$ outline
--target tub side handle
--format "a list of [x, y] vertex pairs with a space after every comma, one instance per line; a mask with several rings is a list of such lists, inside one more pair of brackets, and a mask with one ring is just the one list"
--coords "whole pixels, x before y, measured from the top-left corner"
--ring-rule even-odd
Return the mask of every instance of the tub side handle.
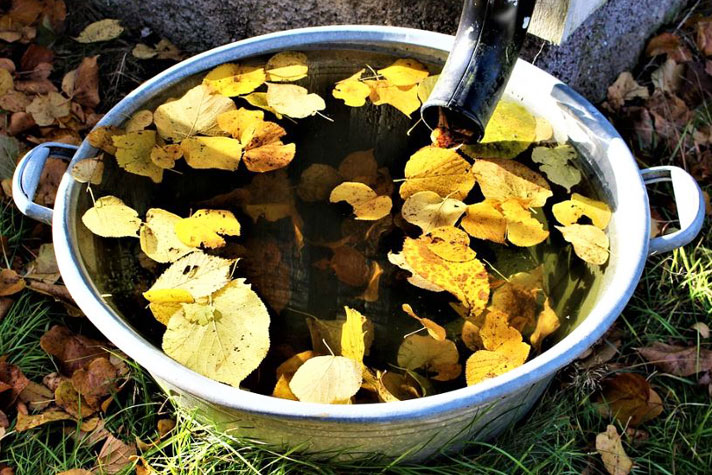
[[40, 222], [51, 225], [53, 213], [52, 209], [38, 204], [33, 201], [47, 159], [51, 156], [70, 161], [78, 147], [62, 143], [48, 142], [39, 145], [30, 150], [21, 160], [18, 164], [13, 175], [12, 188], [13, 200], [20, 211], [25, 215]]
[[695, 238], [702, 228], [705, 216], [705, 206], [703, 194], [695, 179], [683, 169], [675, 166], [659, 166], [641, 170], [642, 178], [646, 185], [663, 182], [672, 182], [674, 197], [679, 219], [679, 230], [673, 233], [651, 239], [649, 245], [649, 255], [672, 251], [689, 243]]

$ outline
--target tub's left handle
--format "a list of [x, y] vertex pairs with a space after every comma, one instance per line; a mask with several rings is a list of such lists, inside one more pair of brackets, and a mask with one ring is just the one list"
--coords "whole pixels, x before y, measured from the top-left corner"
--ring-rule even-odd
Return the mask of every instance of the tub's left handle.
[[64, 159], [70, 161], [77, 149], [76, 146], [62, 143], [49, 142], [38, 145], [28, 152], [19, 162], [13, 175], [12, 192], [15, 204], [22, 213], [31, 218], [51, 226], [53, 213], [51, 209], [33, 202], [39, 183], [45, 163], [50, 156]]
[[646, 185], [662, 182], [672, 182], [674, 198], [679, 218], [679, 231], [651, 239], [649, 245], [649, 255], [670, 251], [688, 244], [695, 238], [702, 228], [705, 216], [705, 205], [702, 191], [693, 177], [683, 169], [675, 166], [659, 166], [641, 170], [642, 178]]

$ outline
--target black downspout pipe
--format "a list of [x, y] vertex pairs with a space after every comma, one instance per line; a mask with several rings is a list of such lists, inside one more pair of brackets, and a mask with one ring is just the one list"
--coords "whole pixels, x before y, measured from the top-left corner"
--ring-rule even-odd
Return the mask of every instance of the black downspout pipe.
[[506, 85], [520, 51], [532, 14], [536, 0], [465, 0], [454, 44], [440, 77], [427, 101], [421, 106], [421, 116], [430, 129], [446, 124], [451, 133], [459, 136], [461, 142], [475, 142], [482, 138], [487, 123]]

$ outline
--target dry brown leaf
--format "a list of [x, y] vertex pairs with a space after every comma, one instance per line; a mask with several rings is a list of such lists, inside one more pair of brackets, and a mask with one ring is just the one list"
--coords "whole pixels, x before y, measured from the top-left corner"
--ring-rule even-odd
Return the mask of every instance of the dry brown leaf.
[[619, 373], [602, 382], [602, 389], [596, 399], [598, 412], [607, 417], [614, 417], [624, 426], [637, 426], [658, 416], [662, 413], [663, 407], [661, 398], [652, 388], [646, 379], [639, 374], [631, 373]]
[[596, 436], [596, 449], [601, 456], [604, 466], [610, 475], [628, 475], [633, 467], [633, 462], [627, 455], [622, 445], [621, 439], [614, 425], [608, 425], [606, 432], [601, 433]]
[[706, 371], [712, 370], [712, 350], [696, 347], [697, 346], [686, 347], [675, 345], [670, 345], [659, 342], [655, 342], [652, 346], [641, 348], [637, 350], [647, 361], [653, 364], [665, 372], [673, 375], [685, 377]]

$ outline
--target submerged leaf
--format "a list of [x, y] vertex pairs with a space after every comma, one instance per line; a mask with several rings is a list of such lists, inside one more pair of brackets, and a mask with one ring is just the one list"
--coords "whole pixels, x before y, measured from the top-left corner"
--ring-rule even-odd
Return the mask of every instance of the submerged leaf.
[[437, 374], [432, 378], [440, 381], [448, 381], [456, 378], [461, 374], [462, 366], [458, 363], [459, 355], [455, 343], [449, 340], [437, 340], [430, 336], [410, 335], [405, 338], [398, 350], [397, 361], [399, 366], [410, 370], [421, 369]]
[[559, 145], [553, 148], [545, 147], [536, 147], [532, 152], [532, 161], [540, 164], [540, 170], [545, 173], [550, 181], [563, 187], [569, 192], [572, 186], [576, 185], [581, 182], [582, 176], [580, 170], [572, 164], [578, 155], [576, 151], [571, 145]]

